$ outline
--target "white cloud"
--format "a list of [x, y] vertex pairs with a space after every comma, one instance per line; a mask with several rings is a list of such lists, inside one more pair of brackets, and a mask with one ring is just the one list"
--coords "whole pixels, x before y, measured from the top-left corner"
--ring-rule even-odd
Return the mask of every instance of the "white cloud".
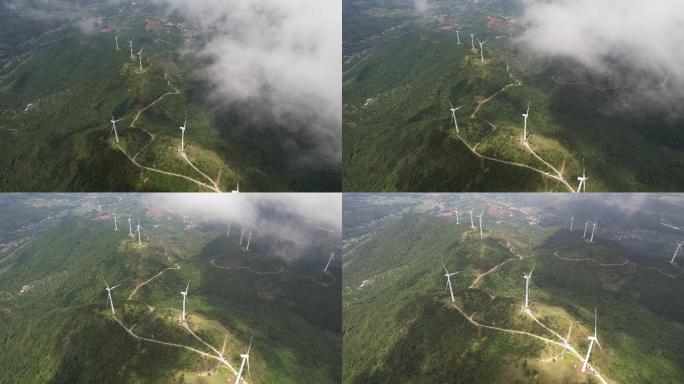
[[574, 59], [596, 72], [611, 77], [624, 87], [631, 102], [637, 103], [645, 100], [675, 110], [684, 98], [684, 51], [680, 48], [684, 40], [684, 2], [678, 0], [526, 0], [522, 21], [529, 27], [520, 39], [535, 52], [545, 55]]
[[155, 0], [169, 5], [195, 24], [209, 37], [209, 41], [197, 52], [200, 57], [210, 58], [211, 64], [203, 72], [215, 88], [214, 98], [226, 106], [238, 103], [251, 105], [255, 115], [268, 116], [283, 124], [283, 128], [299, 132], [303, 127], [317, 145], [311, 157], [337, 164], [341, 157], [341, 70], [342, 66], [341, 39], [341, 1], [335, 0]]
[[199, 222], [228, 224], [229, 223], [255, 232], [259, 238], [272, 237], [291, 244], [280, 256], [290, 260], [295, 259], [309, 250], [316, 239], [321, 238], [321, 229], [335, 238], [341, 238], [342, 214], [341, 194], [333, 193], [318, 193], [240, 194], [167, 193], [145, 195], [146, 200], [149, 204], [190, 217]]

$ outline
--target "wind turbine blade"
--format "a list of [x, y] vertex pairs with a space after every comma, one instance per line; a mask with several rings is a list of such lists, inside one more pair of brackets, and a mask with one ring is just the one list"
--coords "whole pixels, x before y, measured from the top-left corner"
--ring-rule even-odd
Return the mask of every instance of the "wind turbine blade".
[[595, 341], [598, 347], [603, 351], [603, 350], [598, 340], [599, 339], [595, 339]]
[[536, 263], [534, 266], [533, 264], [533, 267], [529, 275], [531, 279], [531, 277], [533, 272], [535, 267], [536, 267]]
[[114, 290], [116, 288], [120, 286], [121, 285], [117, 285], [111, 288], [110, 289], [110, 290]]
[[188, 281], [188, 283], [186, 287], [186, 292], [188, 292], [189, 288], [189, 282], [191, 281]]
[[449, 273], [444, 263], [443, 266], [444, 269], [446, 274], [447, 273], [448, 274]]
[[251, 373], [250, 368], [249, 357], [248, 357], [246, 362], [247, 366], [248, 374], [248, 379], [251, 383]]
[[250, 352], [253, 339], [253, 335], [251, 336], [250, 337], [250, 342], [248, 348], [247, 355], [249, 355], [249, 351]]
[[597, 335], [597, 309], [595, 306], [595, 329], [594, 336], [596, 339]]
[[103, 280], [105, 283], [107, 288], [111, 289], [108, 284], [106, 280], [104, 278]]

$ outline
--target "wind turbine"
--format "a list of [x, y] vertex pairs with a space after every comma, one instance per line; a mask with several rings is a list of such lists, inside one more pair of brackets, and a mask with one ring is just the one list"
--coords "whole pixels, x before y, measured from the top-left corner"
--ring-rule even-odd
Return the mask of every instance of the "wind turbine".
[[130, 40], [129, 41], [130, 55], [130, 59], [133, 60], [135, 59], [133, 52], [133, 44], [134, 40], [132, 39]]
[[120, 285], [115, 286], [110, 288], [108, 284], [105, 279], [105, 281], [107, 294], [110, 305], [112, 311], [112, 315], [115, 315], [115, 310], [113, 304], [111, 293], [111, 291], [118, 287]]
[[187, 118], [186, 118], [183, 126], [180, 127], [181, 132], [182, 136], [181, 147], [181, 152], [185, 151], [184, 150], [184, 135], [187, 125]]
[[129, 231], [129, 236], [132, 236], [133, 234], [132, 230], [131, 219], [130, 214], [128, 219]]
[[530, 101], [528, 101], [528, 105], [526, 113], [522, 114], [522, 115], [524, 118], [524, 125], [523, 142], [527, 142], [527, 125], [529, 114], [530, 105]]
[[241, 229], [240, 239], [239, 244], [241, 246], [243, 241], [244, 229]]
[[455, 107], [450, 103], [450, 110], [452, 115], [452, 119], [455, 125], [455, 129], [457, 134], [459, 133], [459, 130], [456, 117], [454, 112], [462, 108], [464, 106]]
[[249, 376], [249, 353], [251, 348], [252, 340], [252, 336], [250, 339], [250, 343], [247, 352], [244, 354], [239, 355], [242, 359], [242, 363], [235, 382], [236, 384], [240, 384], [240, 381], [245, 367], [245, 363], [247, 366], [248, 374]]
[[443, 263], [443, 265], [445, 271], [445, 275], [444, 275], [447, 279], [447, 288], [448, 288], [450, 292], [451, 298], [452, 303], [455, 302], [454, 293], [453, 295], [453, 290], [451, 282], [450, 277], [456, 274], [460, 273], [460, 271], [452, 273], [449, 273], [445, 265]]
[[184, 322], [186, 321], [186, 302], [187, 296], [189, 289], [189, 280], [188, 283], [186, 287], [186, 290], [180, 292], [183, 298], [182, 315], [181, 321]]
[[593, 223], [592, 227], [592, 231], [590, 241], [591, 244], [593, 241], [593, 239], [595, 231], [597, 225], [596, 221], [595, 223]]
[[670, 263], [674, 263], [676, 257], [682, 245], [681, 241], [677, 246], [672, 259]]
[[246, 247], [246, 251], [248, 251], [250, 246], [252, 236], [252, 232], [249, 232], [247, 245]]
[[334, 252], [331, 252], [329, 260], [324, 269], [324, 272], [328, 272], [327, 271], [329, 267], [329, 266], [334, 258]]
[[111, 114], [111, 118], [112, 130], [113, 131], [115, 135], [116, 143], [119, 143], [118, 133], [116, 129], [116, 123], [121, 121], [124, 119], [120, 119], [116, 120], [113, 115], [114, 114]]
[[483, 47], [487, 40], [486, 40], [483, 42], [478, 39], [478, 43], [480, 47], [481, 62], [484, 63], [483, 51]]
[[583, 364], [582, 368], [582, 372], [585, 372], [587, 367], [589, 358], [594, 344], [595, 343], [602, 349], [597, 337], [597, 315], [596, 306], [595, 309], [595, 327], [594, 334], [593, 336], [589, 336], [588, 339], [590, 340], [590, 344], [585, 358]]
[[585, 238], [586, 238], [586, 236], [588, 225], [588, 221], [585, 221], [584, 232], [582, 237]]
[[482, 220], [482, 219], [484, 212], [484, 207], [480, 215], [478, 215], [479, 221], [479, 226], [481, 238], [483, 237]]
[[114, 215], [113, 217], [114, 221], [115, 231], [118, 231], [117, 220], [117, 219]]
[[577, 191], [577, 193], [584, 192], [586, 192], [586, 180], [590, 179], [586, 176], [585, 168], [583, 164], [583, 172], [582, 176], [577, 178], [580, 183], [579, 184]]
[[136, 227], [137, 228], [136, 231], [138, 235], [138, 240], [140, 246], [141, 244], [141, 229], [143, 229], [144, 228], [140, 226], [139, 220], [138, 219], [138, 223]]
[[531, 279], [532, 274], [535, 267], [534, 265], [533, 267], [529, 274], [524, 274], [523, 278], [526, 280], [525, 285], [525, 302], [523, 307], [524, 311], [529, 309], [529, 283]]
[[573, 231], [574, 216], [571, 216], [570, 225], [570, 231]]
[[473, 33], [470, 34], [471, 40], [471, 42], [472, 50], [475, 51], [474, 40], [474, 38], [475, 34]]
[[457, 36], [457, 44], [461, 45], [459, 44], [461, 44], [460, 37], [460, 32], [457, 28], [456, 32]]
[[116, 50], [119, 51], [120, 49], [118, 41], [118, 35], [115, 35]]
[[144, 71], [143, 70], [142, 65], [142, 59], [143, 49], [145, 49], [141, 47], [140, 51], [137, 54], [137, 55], [139, 59], [139, 64], [140, 72]]
[[474, 227], [473, 214], [472, 216], [473, 212], [472, 210], [473, 209], [469, 210], [470, 215], [471, 227], [472, 228], [476, 228]]

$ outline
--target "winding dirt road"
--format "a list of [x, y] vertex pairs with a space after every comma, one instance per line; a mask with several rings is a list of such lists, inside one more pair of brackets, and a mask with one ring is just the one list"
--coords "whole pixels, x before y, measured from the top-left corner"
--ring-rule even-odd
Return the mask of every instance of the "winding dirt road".
[[642, 266], [638, 264], [626, 259], [623, 263], [617, 264], [601, 263], [593, 259], [589, 258], [565, 258], [558, 255], [558, 251], [555, 251], [554, 254], [558, 259], [569, 261], [586, 261], [590, 262], [606, 267], [611, 267], [615, 266], [619, 267], [629, 265], [633, 265], [638, 268], [647, 269], [653, 270], [667, 277], [672, 279], [676, 278], [684, 273], [684, 270], [681, 270], [681, 268], [675, 264], [674, 265], [680, 268], [680, 272], [676, 274], [672, 275], [665, 272], [655, 267], [647, 266]]
[[[229, 363], [225, 360], [220, 359], [217, 355], [213, 355], [203, 351], [201, 351], [192, 347], [174, 343], [157, 340], [140, 336], [136, 334], [130, 329], [126, 327], [120, 319], [114, 315], [112, 315], [115, 321], [130, 335], [136, 339], [159, 344], [173, 347], [188, 350], [198, 354], [204, 357], [216, 360], [225, 366], [236, 375], [238, 374], [237, 370]], [[248, 384], [246, 380], [243, 378], [241, 383]], [[213, 351], [215, 349], [212, 347]]]
[[318, 280], [310, 276], [302, 274], [295, 273], [288, 270], [282, 267], [278, 271], [268, 272], [258, 271], [246, 266], [230, 267], [220, 266], [215, 263], [215, 259], [212, 259], [210, 262], [213, 266], [220, 269], [233, 270], [248, 270], [258, 275], [278, 275], [282, 273], [290, 274], [297, 277], [308, 279], [321, 286], [326, 288], [334, 284], [337, 280], [335, 276], [328, 272], [324, 272], [334, 280], [329, 283], [325, 283]]
[[475, 118], [481, 107], [483, 105], [490, 101], [495, 97], [506, 90], [507, 88], [520, 86], [523, 84], [519, 80], [515, 80], [515, 82], [506, 85], [501, 89], [486, 99], [477, 104], [475, 111], [470, 115], [470, 118], [473, 119]]
[[169, 267], [164, 269], [160, 272], [149, 279], [137, 285], [126, 300], [130, 301], [140, 288], [145, 285], [149, 283], [156, 278], [160, 276], [165, 272], [169, 270], [179, 270], [180, 266], [176, 265], [176, 267]]
[[[479, 323], [473, 319], [476, 312], [469, 316], [458, 306], [454, 303], [449, 303], [470, 323], [479, 328], [483, 328], [506, 333], [531, 337], [541, 341], [547, 344], [553, 344], [561, 347], [569, 352], [579, 360], [579, 362], [584, 362], [584, 357], [576, 350], [575, 350], [569, 342], [556, 332], [552, 330], [539, 321], [530, 310], [525, 311], [527, 315], [549, 332], [559, 338], [562, 341], [553, 340], [530, 332], [503, 328]], [[604, 384], [609, 384], [594, 367], [589, 362], [588, 366], [590, 372], [594, 372], [596, 377]], [[506, 261], [515, 260], [517, 259], [509, 259]], [[471, 287], [476, 283], [474, 281]]]
[[[115, 144], [136, 167], [164, 175], [178, 177], [194, 183], [200, 187], [210, 191], [220, 193], [221, 191], [217, 180], [216, 182], [201, 171], [189, 160], [184, 152], [181, 153], [181, 158], [191, 166], [196, 171], [210, 181], [211, 185], [207, 184], [188, 176], [172, 172], [160, 170], [140, 164], [137, 160], [137, 157], [153, 143], [156, 137], [153, 133], [143, 128], [142, 130], [150, 136], [149, 142], [142, 147], [134, 156], [132, 156], [116, 142]], [[131, 128], [136, 128], [136, 124], [143, 113], [161, 101], [168, 96], [181, 94], [178, 88], [172, 86], [170, 80], [167, 80], [167, 85], [171, 87], [173, 90], [165, 93], [157, 99], [142, 109], [138, 111], [129, 126]]]
[[[546, 177], [549, 177], [554, 179], [565, 186], [569, 192], [575, 192], [574, 188], [563, 178], [561, 173], [554, 167], [534, 152], [527, 142], [523, 144], [532, 154], [536, 158], [553, 170], [557, 176], [551, 174], [534, 167], [525, 164], [494, 158], [480, 154], [476, 149], [480, 142], [473, 147], [457, 133], [456, 135], [468, 148], [472, 153], [481, 158], [509, 165], [521, 167], [534, 171]], [[522, 82], [516, 79], [515, 82], [506, 85], [486, 99], [478, 103], [474, 111], [470, 116], [471, 119], [474, 119], [482, 106], [490, 101], [495, 97], [505, 91], [507, 88], [521, 86]], [[494, 124], [490, 122], [488, 122], [494, 129], [496, 128]], [[509, 77], [513, 77], [509, 70]]]
[[481, 279], [491, 273], [497, 270], [498, 268], [511, 261], [518, 261], [523, 260], [521, 256], [517, 258], [510, 258], [495, 266], [489, 270], [484, 273], [477, 276], [476, 278], [468, 288], [469, 289], [474, 289]]
[[454, 135], [475, 155], [480, 158], [509, 165], [514, 166], [525, 168], [531, 170], [540, 174], [545, 177], [551, 178], [561, 183], [568, 188], [568, 191], [574, 193], [575, 191], [565, 180], [559, 177], [543, 171], [534, 167], [525, 164], [503, 160], [483, 155], [476, 151], [475, 148], [471, 147], [469, 143], [458, 134]]

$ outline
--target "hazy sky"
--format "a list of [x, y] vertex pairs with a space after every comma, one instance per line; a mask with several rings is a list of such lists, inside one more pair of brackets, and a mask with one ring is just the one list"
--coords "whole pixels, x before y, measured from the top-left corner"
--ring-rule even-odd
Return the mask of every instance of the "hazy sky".
[[284, 129], [298, 130], [305, 129], [318, 146], [310, 154], [316, 162], [323, 160], [337, 164], [341, 158], [341, 70], [342, 66], [341, 35], [341, 0], [154, 0], [169, 5], [210, 35], [210, 41], [196, 54], [211, 59], [212, 64], [202, 72], [215, 88], [214, 99], [222, 104], [247, 103], [254, 111], [254, 116], [265, 117], [282, 124]]
[[525, 9], [522, 21], [529, 26], [521, 40], [535, 52], [543, 55], [572, 58], [597, 72], [618, 78], [627, 71], [631, 72], [629, 90], [626, 100], [638, 105], [643, 101], [650, 101], [670, 109], [682, 108], [684, 97], [684, 50], [680, 48], [684, 42], [684, 1], [678, 0], [525, 0]]

